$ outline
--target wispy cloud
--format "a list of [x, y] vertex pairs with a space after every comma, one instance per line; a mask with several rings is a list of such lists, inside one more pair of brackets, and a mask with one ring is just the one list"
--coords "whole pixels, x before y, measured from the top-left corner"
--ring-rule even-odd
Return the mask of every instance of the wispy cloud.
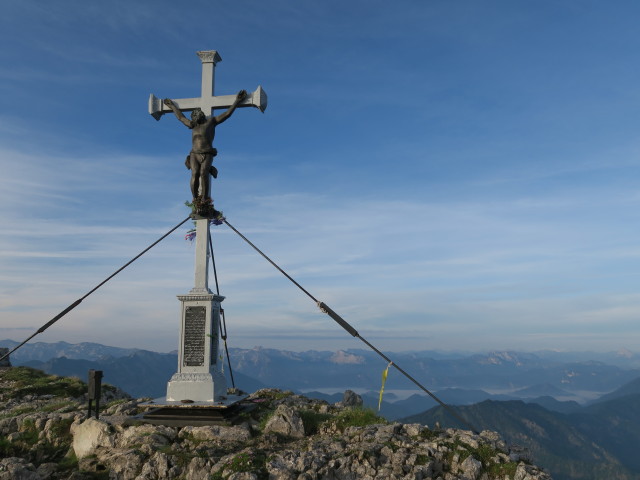
[[[358, 2], [294, 3], [285, 0], [259, 5], [244, 1], [228, 3], [111, 2], [108, 8], [75, 0], [54, 4], [29, 0], [5, 6], [0, 37], [5, 38], [0, 79], [7, 103], [0, 120], [0, 328], [41, 325], [185, 217], [189, 174], [184, 165], [190, 133], [170, 117], [154, 123], [145, 110], [149, 92], [198, 91], [201, 69], [194, 50], [218, 48], [225, 59], [219, 71], [220, 91], [261, 82], [269, 93], [269, 110], [262, 116], [240, 112], [217, 133], [219, 178], [214, 184], [215, 203], [237, 227], [316, 296], [331, 305], [384, 348], [424, 348], [426, 343], [473, 349], [518, 344], [531, 348], [583, 341], [604, 348], [637, 336], [633, 325], [639, 303], [635, 293], [640, 262], [636, 228], [640, 195], [635, 184], [640, 148], [633, 128], [636, 67], [628, 53], [637, 50], [635, 17], [601, 5], [586, 8], [550, 4], [540, 8], [486, 8], [471, 4]], [[126, 346], [175, 349], [179, 304], [174, 295], [188, 291], [193, 280], [193, 247], [182, 239], [187, 225], [117, 276], [43, 337], [130, 343]], [[341, 329], [225, 226], [213, 228], [216, 259], [226, 307], [244, 346], [263, 338], [283, 346], [295, 336], [305, 348], [316, 340], [331, 348], [341, 342]], [[201, 28], [202, 18], [215, 19], [212, 28]]]

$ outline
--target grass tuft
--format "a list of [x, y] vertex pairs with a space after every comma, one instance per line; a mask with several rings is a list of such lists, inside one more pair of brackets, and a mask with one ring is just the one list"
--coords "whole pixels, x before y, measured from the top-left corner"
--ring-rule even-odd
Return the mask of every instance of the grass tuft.
[[304, 426], [304, 430], [306, 435], [313, 435], [318, 433], [320, 425], [327, 421], [328, 419], [332, 418], [332, 415], [328, 414], [319, 413], [312, 410], [302, 410], [298, 412], [302, 420]]
[[76, 378], [59, 377], [54, 375], [49, 375], [39, 370], [27, 367], [13, 367], [3, 373], [1, 378], [6, 381], [10, 381], [14, 382], [11, 393], [15, 396], [36, 395], [50, 395], [66, 397], [79, 397], [86, 393], [87, 387], [85, 383]]
[[266, 464], [267, 458], [263, 452], [259, 451], [253, 451], [249, 452], [242, 452], [233, 457], [222, 470], [211, 476], [211, 480], [220, 480], [234, 473], [241, 473], [246, 472], [255, 474], [259, 480], [265, 480], [269, 478], [269, 475], [266, 469]]
[[343, 431], [347, 428], [352, 426], [357, 427], [375, 424], [388, 424], [389, 422], [385, 419], [379, 416], [371, 408], [350, 408], [340, 411], [333, 419], [326, 421], [329, 423], [334, 425], [338, 430]]

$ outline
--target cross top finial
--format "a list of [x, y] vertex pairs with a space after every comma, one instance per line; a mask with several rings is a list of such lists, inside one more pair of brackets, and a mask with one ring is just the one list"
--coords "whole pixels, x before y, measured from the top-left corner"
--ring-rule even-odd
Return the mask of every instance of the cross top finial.
[[202, 63], [213, 63], [214, 65], [222, 60], [220, 56], [217, 51], [213, 50], [209, 50], [211, 51], [200, 51], [196, 52], [200, 59], [201, 59]]

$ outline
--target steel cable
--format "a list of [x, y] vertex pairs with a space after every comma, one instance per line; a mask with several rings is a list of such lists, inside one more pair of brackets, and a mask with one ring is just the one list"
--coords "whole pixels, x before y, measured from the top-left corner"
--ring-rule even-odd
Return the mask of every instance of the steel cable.
[[[221, 317], [221, 321], [219, 325], [220, 333], [221, 337], [223, 340], [231, 382], [232, 382], [232, 388], [236, 388], [232, 369], [230, 359], [228, 347], [227, 342], [227, 333], [226, 320], [225, 313], [223, 308], [220, 309]], [[209, 231], [209, 247], [210, 251], [215, 283], [216, 287], [216, 292], [219, 296], [220, 294], [219, 286], [212, 241], [212, 236]]]
[[83, 300], [89, 296], [114, 277], [132, 263], [165, 238], [191, 218], [190, 215], [170, 230], [117, 270], [83, 296], [74, 302], [42, 326], [34, 333], [21, 343], [0, 358], [0, 361], [4, 359], [13, 353], [38, 334], [43, 332], [80, 304]]
[[339, 315], [325, 304], [319, 301], [290, 276], [255, 245], [242, 234], [225, 219], [222, 220], [228, 226], [255, 250], [316, 303], [322, 312], [327, 314], [351, 335], [358, 338], [376, 353], [396, 368], [402, 374], [443, 407], [448, 413], [467, 427], [474, 433], [478, 435], [478, 431], [467, 421], [456, 412], [453, 408], [442, 401], [433, 393], [427, 389], [413, 377], [391, 360], [383, 353], [359, 334], [355, 328], [354, 328]]

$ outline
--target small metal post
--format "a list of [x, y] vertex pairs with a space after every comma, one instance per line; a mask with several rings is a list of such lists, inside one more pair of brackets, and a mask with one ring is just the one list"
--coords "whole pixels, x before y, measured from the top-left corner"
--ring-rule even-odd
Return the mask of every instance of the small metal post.
[[95, 401], [95, 418], [98, 419], [99, 417], [99, 405], [101, 393], [101, 382], [103, 375], [103, 371], [96, 370], [90, 369], [88, 376], [88, 411], [87, 418], [91, 418], [92, 406], [92, 401], [96, 400]]

